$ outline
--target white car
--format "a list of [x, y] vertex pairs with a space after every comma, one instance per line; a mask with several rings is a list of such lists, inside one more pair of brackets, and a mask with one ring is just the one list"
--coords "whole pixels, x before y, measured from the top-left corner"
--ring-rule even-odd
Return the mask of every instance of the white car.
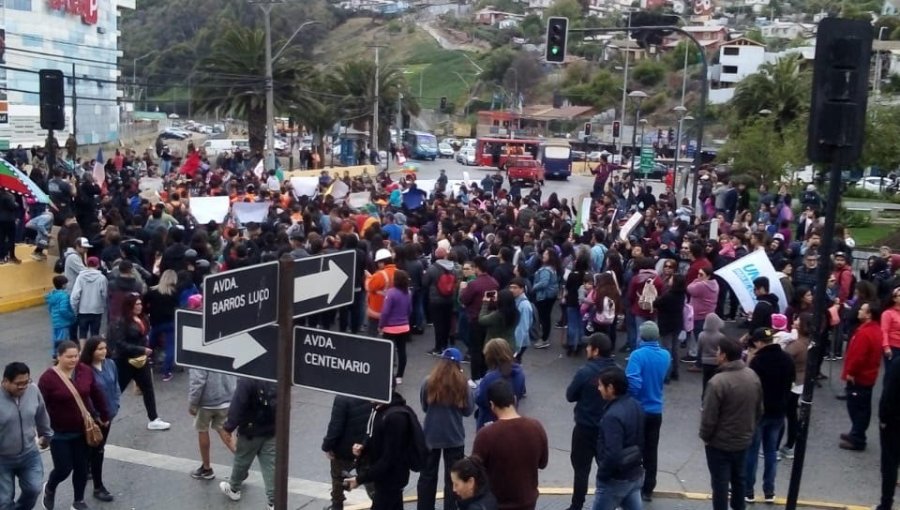
[[454, 152], [453, 147], [449, 143], [445, 142], [441, 142], [438, 146], [438, 151], [439, 157], [444, 158], [453, 158]]
[[467, 166], [472, 165], [476, 165], [476, 154], [474, 148], [464, 147], [456, 153], [456, 161]]
[[855, 187], [865, 190], [875, 192], [881, 192], [885, 191], [893, 184], [893, 180], [888, 177], [865, 177], [856, 182]]
[[610, 154], [610, 153], [606, 151], [593, 151], [587, 154], [587, 161], [592, 162], [597, 162], [601, 161], [601, 157], [606, 154], [607, 158]]

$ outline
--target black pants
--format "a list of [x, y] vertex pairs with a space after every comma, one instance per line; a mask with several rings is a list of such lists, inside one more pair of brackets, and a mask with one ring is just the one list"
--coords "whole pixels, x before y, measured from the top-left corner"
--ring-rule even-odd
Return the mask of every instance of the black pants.
[[101, 443], [95, 447], [89, 447], [90, 471], [95, 491], [96, 490], [104, 489], [102, 473], [105, 453], [104, 449], [109, 436], [110, 425], [104, 426], [100, 424], [100, 428], [103, 433], [103, 438]]
[[472, 321], [470, 316], [469, 327], [469, 352], [471, 360], [471, 376], [472, 380], [480, 380], [486, 373], [487, 369], [483, 353], [486, 331], [484, 327], [479, 324], [477, 320]]
[[354, 460], [336, 457], [330, 460], [331, 494], [332, 510], [336, 510], [341, 509], [346, 498], [343, 483], [345, 476], [345, 472], [352, 470], [355, 464]]
[[374, 496], [371, 508], [371, 510], [404, 510], [403, 497], [403, 487], [392, 487], [376, 483]]
[[787, 418], [786, 437], [784, 444], [785, 448], [794, 448], [796, 440], [798, 428], [798, 408], [800, 395], [793, 392], [793, 391], [789, 393], [787, 401], [786, 418]]
[[645, 472], [642, 493], [648, 495], [652, 494], [655, 489], [657, 481], [658, 453], [658, 447], [660, 436], [660, 432], [662, 421], [662, 415], [646, 413], [644, 424], [644, 434], [645, 440], [643, 457]]
[[744, 478], [746, 469], [745, 458], [747, 454], [747, 449], [735, 452], [726, 451], [707, 445], [705, 448], [712, 492], [713, 510], [728, 510], [729, 486], [730, 484], [731, 506], [732, 510], [745, 510], [745, 488]]
[[848, 413], [851, 421], [850, 439], [853, 446], [865, 448], [866, 444], [866, 431], [870, 425], [872, 410], [872, 386], [861, 386], [848, 383], [846, 386], [846, 393], [847, 397], [846, 401]]
[[452, 488], [452, 482], [450, 476], [450, 470], [454, 463], [464, 457], [464, 445], [459, 447], [440, 449], [433, 449], [429, 451], [425, 467], [421, 472], [417, 485], [417, 510], [435, 510], [435, 504], [439, 466], [442, 456], [444, 461], [444, 487], [443, 510], [456, 510], [457, 506], [456, 498]]
[[16, 225], [14, 221], [2, 221], [0, 224], [0, 260], [7, 258], [11, 260], [15, 258], [15, 241]]
[[555, 298], [535, 302], [538, 313], [538, 317], [540, 321], [542, 329], [542, 341], [547, 343], [552, 330], [552, 312], [553, 306], [556, 300]]
[[592, 464], [596, 457], [595, 452], [599, 432], [598, 428], [577, 424], [573, 428], [572, 434], [570, 460], [574, 471], [573, 491], [570, 508], [572, 510], [578, 510], [583, 507], [587, 491]]
[[432, 322], [433, 320], [435, 340], [434, 350], [441, 351], [449, 346], [449, 340], [452, 323], [453, 310], [453, 306], [451, 302], [445, 303], [434, 303], [430, 304], [429, 309]]
[[[702, 374], [702, 385], [701, 404], [705, 396], [705, 392], [709, 381], [716, 373], [719, 367], [715, 365], [701, 364]], [[673, 360], [673, 364], [677, 362], [677, 360]]]
[[57, 486], [68, 478], [71, 473], [74, 497], [74, 501], [83, 501], [87, 478], [89, 449], [83, 434], [71, 439], [53, 439], [50, 445], [51, 455], [53, 462], [53, 469], [48, 478], [46, 486], [47, 490], [55, 493]]
[[900, 424], [896, 423], [888, 423], [884, 428], [880, 428], [881, 460], [881, 475], [882, 481], [881, 502], [878, 510], [890, 510], [893, 504], [895, 491], [898, 477], [898, 467], [900, 467]]
[[116, 358], [115, 361], [118, 372], [120, 390], [123, 391], [133, 379], [141, 392], [148, 418], [151, 422], [158, 417], [156, 406], [154, 390], [152, 380], [152, 371], [149, 364], [145, 364], [142, 368], [138, 369], [129, 364], [127, 358]]
[[404, 375], [407, 362], [407, 358], [406, 345], [410, 338], [410, 332], [396, 334], [384, 333], [384, 338], [392, 341], [397, 351], [398, 365], [396, 377], [402, 378]]

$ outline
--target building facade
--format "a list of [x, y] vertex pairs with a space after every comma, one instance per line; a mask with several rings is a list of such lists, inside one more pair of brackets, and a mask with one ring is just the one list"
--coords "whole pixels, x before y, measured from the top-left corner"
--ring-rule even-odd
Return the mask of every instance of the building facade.
[[[135, 0], [0, 0], [0, 27], [5, 38], [3, 64], [0, 68], [0, 149], [18, 146], [43, 145], [47, 135], [39, 124], [39, 69], [54, 69], [62, 71], [65, 76], [65, 92], [66, 132], [55, 134], [61, 145], [72, 131], [80, 144], [94, 144], [115, 141], [118, 137], [121, 91], [118, 84], [119, 72], [118, 24], [120, 9], [135, 9]], [[5, 107], [7, 116], [1, 115]]]

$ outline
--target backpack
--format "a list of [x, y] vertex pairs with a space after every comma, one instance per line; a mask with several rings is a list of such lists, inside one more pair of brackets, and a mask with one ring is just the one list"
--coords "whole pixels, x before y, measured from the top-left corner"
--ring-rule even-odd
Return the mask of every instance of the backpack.
[[529, 340], [532, 345], [542, 342], [542, 328], [536, 307], [533, 302], [529, 302], [532, 312], [532, 322], [529, 328]]
[[71, 253], [60, 256], [54, 264], [53, 270], [55, 274], [63, 274], [65, 270], [65, 265], [66, 259], [73, 253]]
[[638, 305], [639, 309], [652, 312], [654, 307], [654, 303], [658, 296], [658, 291], [654, 284], [654, 277], [650, 276], [644, 282], [638, 298]]
[[429, 453], [429, 450], [425, 441], [424, 432], [417, 416], [413, 410], [406, 404], [401, 406], [393, 406], [385, 412], [384, 419], [386, 420], [391, 413], [402, 413], [407, 416], [409, 422], [412, 435], [412, 441], [409, 445], [405, 456], [409, 469], [415, 472], [419, 472], [425, 467]]
[[456, 276], [454, 272], [440, 268], [444, 271], [438, 278], [436, 284], [436, 289], [438, 294], [443, 297], [451, 297], [453, 294], [456, 287]]
[[275, 416], [277, 405], [277, 394], [272, 384], [264, 384], [256, 388], [254, 395], [252, 417], [247, 423], [248, 437], [253, 435], [253, 432], [256, 427], [271, 426], [275, 424]]

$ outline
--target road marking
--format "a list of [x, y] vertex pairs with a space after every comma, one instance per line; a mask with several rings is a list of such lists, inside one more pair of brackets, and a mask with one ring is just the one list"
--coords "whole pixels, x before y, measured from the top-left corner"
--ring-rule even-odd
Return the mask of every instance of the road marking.
[[[105, 458], [127, 463], [133, 464], [180, 473], [186, 476], [197, 467], [198, 460], [190, 459], [155, 453], [107, 444], [104, 449]], [[288, 490], [291, 494], [328, 501], [331, 499], [331, 484], [327, 483], [291, 477], [288, 484]], [[347, 506], [354, 505], [364, 505], [369, 506], [370, 502], [364, 489], [345, 492]], [[256, 470], [251, 470], [245, 484], [263, 487], [262, 477], [260, 472]], [[211, 464], [212, 469], [220, 473], [230, 473], [231, 465]]]

